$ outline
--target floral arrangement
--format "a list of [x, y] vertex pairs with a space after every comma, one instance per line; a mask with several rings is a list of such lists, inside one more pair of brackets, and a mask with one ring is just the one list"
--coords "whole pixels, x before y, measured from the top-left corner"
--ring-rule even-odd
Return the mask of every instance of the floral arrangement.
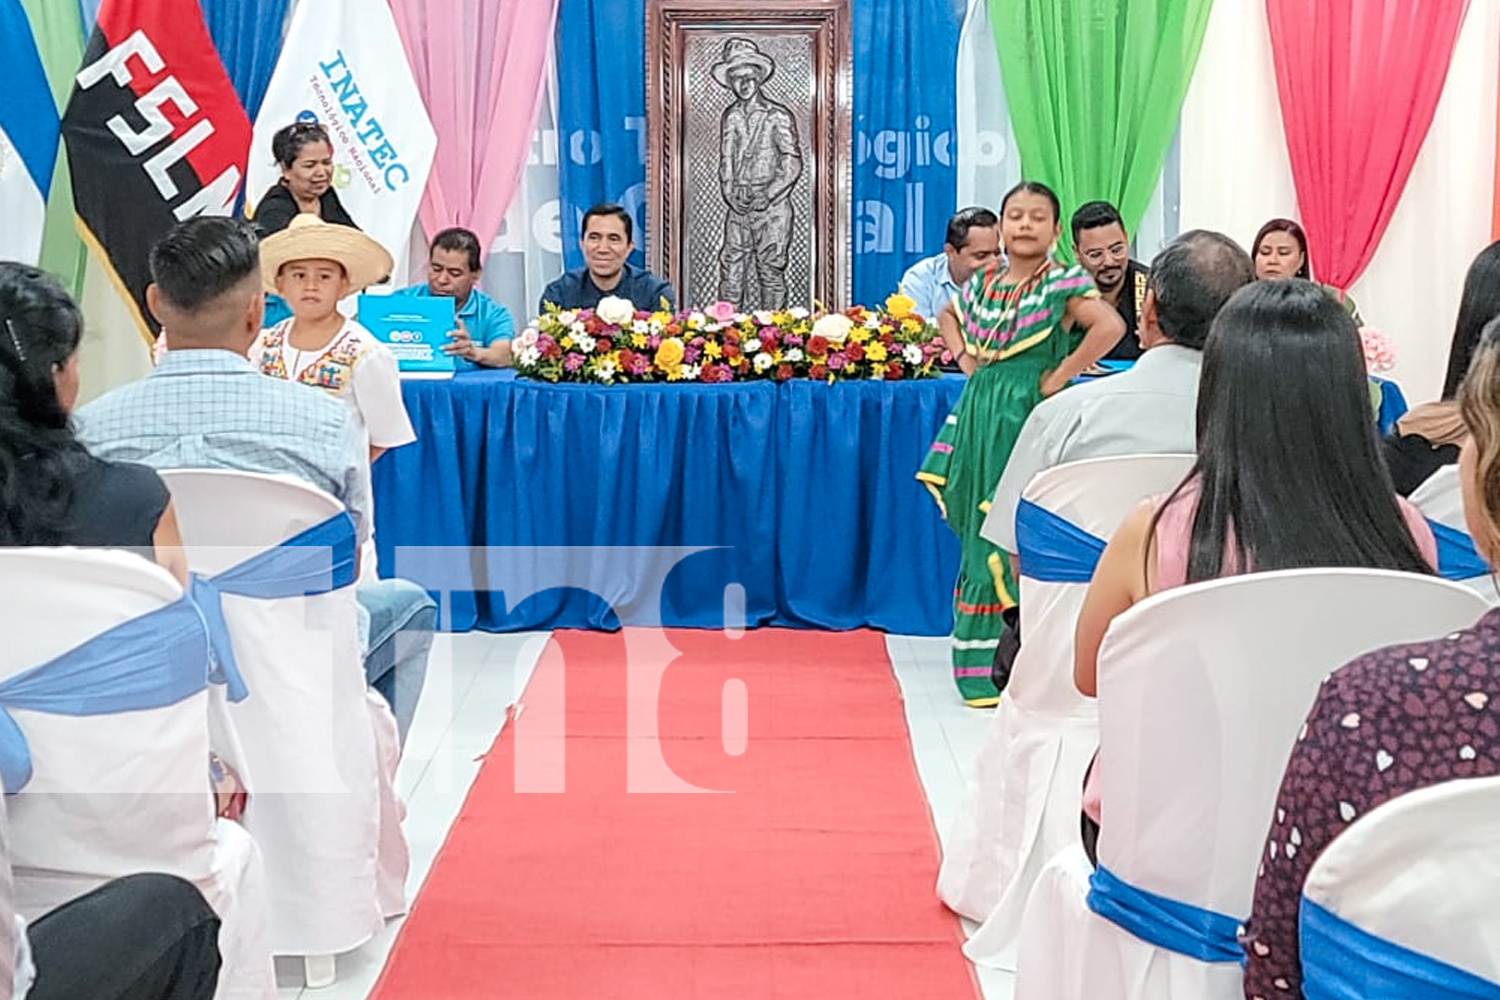
[[1376, 374], [1391, 370], [1395, 363], [1394, 348], [1388, 336], [1378, 329], [1370, 326], [1361, 326], [1359, 330], [1368, 374]]
[[724, 302], [675, 314], [637, 310], [628, 300], [606, 296], [594, 310], [560, 310], [550, 306], [513, 341], [515, 367], [520, 375], [542, 380], [610, 384], [689, 381], [719, 383], [753, 380], [893, 380], [934, 377], [944, 347], [932, 324], [914, 311], [915, 303], [905, 296], [893, 295], [878, 310], [855, 307], [839, 312], [814, 313], [804, 308], [744, 313]]

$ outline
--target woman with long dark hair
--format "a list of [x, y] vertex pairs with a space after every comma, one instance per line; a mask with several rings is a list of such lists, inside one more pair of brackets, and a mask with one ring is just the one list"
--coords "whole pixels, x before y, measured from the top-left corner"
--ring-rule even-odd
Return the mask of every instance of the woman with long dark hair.
[[1060, 232], [1060, 207], [1056, 195], [1043, 184], [1023, 181], [1003, 197], [1000, 214], [1006, 260], [976, 273], [937, 318], [944, 340], [969, 380], [916, 476], [933, 493], [947, 522], [961, 541], [961, 565], [954, 593], [953, 669], [960, 694], [970, 706], [985, 707], [998, 703], [998, 691], [990, 679], [995, 653], [1005, 627], [1003, 613], [1016, 604], [1016, 586], [1008, 558], [978, 533], [989, 503], [1027, 415], [1043, 398], [1058, 391], [1109, 351], [1123, 335], [1124, 325], [1115, 309], [1102, 301], [1088, 273], [1078, 266], [1059, 267], [1050, 256]]
[[52, 276], [35, 268], [12, 262], [0, 262], [0, 546], [93, 546], [130, 548], [156, 560], [185, 582], [186, 568], [168, 492], [159, 475], [144, 466], [104, 461], [91, 456], [75, 438], [68, 415], [79, 393], [78, 354], [83, 322], [77, 306]]
[[[1500, 609], [1489, 611], [1468, 629], [1428, 642], [1391, 647], [1366, 654], [1333, 672], [1318, 692], [1301, 737], [1293, 747], [1278, 794], [1243, 942], [1246, 955], [1245, 996], [1301, 998], [1302, 984], [1298, 931], [1300, 902], [1306, 876], [1325, 848], [1353, 822], [1401, 794], [1452, 780], [1500, 775], [1500, 731], [1494, 724], [1494, 709], [1500, 702]], [[1492, 567], [1500, 564], [1500, 319], [1493, 319], [1466, 347], [1473, 360], [1455, 389], [1469, 435], [1458, 462], [1466, 525], [1479, 554]], [[1399, 756], [1400, 767], [1381, 766], [1382, 755]]]
[[1415, 407], [1399, 419], [1393, 431], [1385, 440], [1385, 456], [1398, 492], [1407, 496], [1442, 466], [1457, 463], [1460, 447], [1468, 435], [1456, 397], [1482, 331], [1491, 320], [1500, 315], [1500, 242], [1495, 242], [1479, 253], [1467, 272], [1450, 348], [1441, 399]]
[[[1301, 226], [1292, 219], [1274, 218], [1263, 225], [1256, 235], [1251, 251], [1258, 279], [1273, 281], [1292, 277], [1311, 280], [1310, 264], [1305, 233]], [[1354, 300], [1343, 290], [1325, 284], [1319, 286], [1344, 307], [1357, 325], [1364, 324]]]
[[[1096, 695], [1098, 653], [1110, 621], [1147, 596], [1176, 586], [1245, 573], [1311, 567], [1364, 567], [1431, 573], [1436, 562], [1436, 543], [1420, 512], [1396, 496], [1380, 454], [1379, 434], [1370, 418], [1363, 353], [1357, 329], [1342, 308], [1313, 283], [1294, 279], [1250, 284], [1233, 295], [1215, 319], [1205, 346], [1197, 406], [1197, 462], [1172, 493], [1146, 501], [1128, 516], [1106, 546], [1086, 595], [1077, 623], [1074, 674], [1080, 692]], [[1086, 813], [1097, 823], [1097, 766], [1084, 801]]]

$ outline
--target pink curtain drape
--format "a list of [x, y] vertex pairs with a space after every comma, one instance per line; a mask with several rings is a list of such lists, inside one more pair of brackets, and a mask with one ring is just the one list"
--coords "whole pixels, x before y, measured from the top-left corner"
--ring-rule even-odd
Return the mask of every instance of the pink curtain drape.
[[1388, 225], [1431, 124], [1469, 0], [1266, 0], [1279, 98], [1302, 223], [1307, 235], [1313, 272], [1318, 279], [1342, 289], [1353, 283], [1369, 264]]
[[506, 211], [517, 190], [529, 154], [553, 36], [558, 0], [389, 0], [407, 55], [438, 138], [436, 158], [418, 215], [429, 238], [442, 228], [458, 225], [474, 230], [486, 250], [498, 234]]

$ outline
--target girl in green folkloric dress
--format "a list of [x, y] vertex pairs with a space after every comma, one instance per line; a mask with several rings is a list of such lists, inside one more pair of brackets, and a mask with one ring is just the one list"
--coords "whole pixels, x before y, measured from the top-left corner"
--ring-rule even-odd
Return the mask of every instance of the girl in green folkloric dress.
[[1056, 393], [1104, 355], [1124, 335], [1124, 323], [1112, 307], [1101, 301], [1089, 275], [1078, 266], [1058, 266], [1049, 256], [1059, 233], [1060, 207], [1056, 195], [1041, 183], [1023, 182], [1007, 193], [1001, 205], [1002, 242], [1008, 260], [975, 274], [938, 318], [943, 337], [969, 380], [916, 475], [932, 492], [962, 547], [961, 565], [954, 593], [953, 669], [959, 690], [966, 703], [980, 708], [998, 703], [998, 692], [991, 680], [991, 667], [1004, 626], [1002, 612], [1016, 604], [1017, 587], [1008, 558], [978, 533], [999, 479], [1027, 415], [1046, 396]]

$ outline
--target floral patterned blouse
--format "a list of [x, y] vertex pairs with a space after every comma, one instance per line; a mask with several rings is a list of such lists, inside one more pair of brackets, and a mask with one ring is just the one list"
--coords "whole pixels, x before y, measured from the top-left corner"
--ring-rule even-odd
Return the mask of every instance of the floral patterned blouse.
[[1298, 940], [1298, 909], [1304, 880], [1321, 851], [1357, 817], [1404, 793], [1453, 779], [1500, 776], [1500, 608], [1485, 613], [1472, 627], [1438, 640], [1391, 647], [1362, 656], [1326, 678], [1290, 758], [1280, 789], [1255, 892], [1252, 915], [1241, 937], [1246, 951], [1245, 996], [1251, 1000], [1302, 998]]

